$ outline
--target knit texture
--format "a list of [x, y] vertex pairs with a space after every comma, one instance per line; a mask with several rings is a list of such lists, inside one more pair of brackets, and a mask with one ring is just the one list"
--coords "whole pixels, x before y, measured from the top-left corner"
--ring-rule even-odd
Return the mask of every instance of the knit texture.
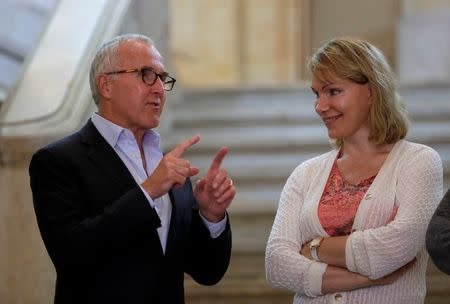
[[[336, 293], [342, 297], [342, 303], [423, 303], [426, 292], [425, 277], [428, 256], [425, 250], [425, 233], [430, 219], [442, 196], [442, 163], [438, 154], [432, 148], [402, 140], [396, 143], [361, 202], [352, 227], [353, 233], [349, 236], [346, 246], [346, 261], [348, 269], [374, 279], [382, 277], [392, 272], [409, 262], [416, 256], [417, 260], [413, 268], [392, 284]], [[326, 264], [310, 260], [299, 254], [301, 246], [317, 236], [329, 237], [318, 220], [318, 204], [338, 151], [332, 151], [303, 163], [295, 169], [288, 179], [282, 192], [278, 209], [266, 249], [266, 276], [270, 285], [295, 292], [294, 303], [334, 303], [336, 294], [321, 295], [322, 276], [326, 269]], [[399, 208], [395, 217], [391, 222], [390, 217], [394, 208]]]

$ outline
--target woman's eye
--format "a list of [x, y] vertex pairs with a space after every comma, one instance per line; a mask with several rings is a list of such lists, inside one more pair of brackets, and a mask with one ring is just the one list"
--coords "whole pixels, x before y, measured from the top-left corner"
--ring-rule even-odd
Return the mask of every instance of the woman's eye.
[[339, 94], [340, 92], [341, 94], [341, 90], [334, 88], [330, 88], [332, 89], [329, 89], [327, 93], [328, 93], [329, 96], [334, 96]]

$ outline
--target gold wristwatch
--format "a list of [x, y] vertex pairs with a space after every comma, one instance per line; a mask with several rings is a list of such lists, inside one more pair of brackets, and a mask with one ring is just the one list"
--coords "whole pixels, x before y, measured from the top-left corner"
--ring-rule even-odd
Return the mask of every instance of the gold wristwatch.
[[324, 238], [325, 237], [317, 237], [313, 239], [310, 244], [310, 253], [312, 258], [316, 261], [320, 262], [320, 260], [318, 256], [317, 250], [321, 244]]

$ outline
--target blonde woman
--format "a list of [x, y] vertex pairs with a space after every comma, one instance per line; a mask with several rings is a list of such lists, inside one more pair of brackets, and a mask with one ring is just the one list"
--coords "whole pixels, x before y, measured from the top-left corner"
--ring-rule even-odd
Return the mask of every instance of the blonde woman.
[[300, 164], [289, 177], [282, 192], [278, 209], [266, 249], [266, 275], [270, 285], [295, 292], [294, 303], [423, 303], [426, 293], [425, 278], [428, 256], [425, 249], [425, 235], [428, 223], [442, 195], [442, 164], [439, 155], [429, 147], [404, 140], [408, 130], [408, 121], [405, 110], [398, 99], [393, 74], [381, 51], [366, 41], [352, 38], [337, 38], [327, 42], [315, 52], [309, 63], [313, 78], [311, 87], [316, 97], [315, 110], [323, 121], [335, 149], [327, 153]]

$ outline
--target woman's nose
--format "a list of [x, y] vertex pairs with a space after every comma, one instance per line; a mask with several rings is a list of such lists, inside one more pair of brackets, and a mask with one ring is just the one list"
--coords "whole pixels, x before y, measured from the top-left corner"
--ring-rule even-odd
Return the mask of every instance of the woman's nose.
[[318, 113], [322, 113], [328, 110], [329, 109], [329, 105], [325, 98], [323, 96], [319, 96], [316, 101], [315, 108], [316, 112]]

